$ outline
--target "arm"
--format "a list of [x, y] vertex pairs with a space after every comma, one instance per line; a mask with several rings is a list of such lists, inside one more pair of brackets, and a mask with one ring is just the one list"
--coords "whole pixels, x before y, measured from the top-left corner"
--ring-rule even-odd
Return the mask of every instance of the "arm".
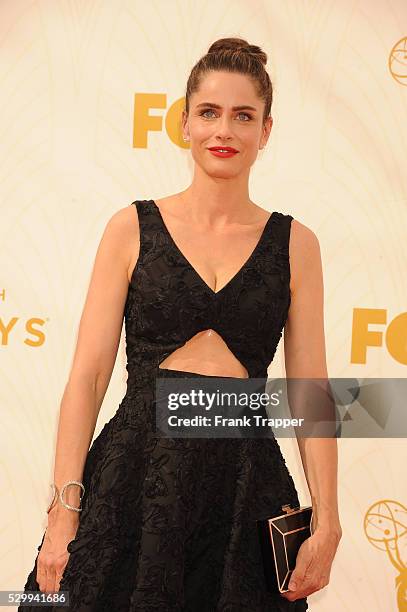
[[[301, 223], [293, 219], [290, 236], [291, 302], [284, 335], [284, 347], [286, 374], [287, 379], [328, 379], [325, 350], [323, 303], [323, 278], [319, 243], [314, 233]], [[313, 506], [313, 534], [304, 541], [298, 552], [296, 564], [288, 585], [289, 591], [282, 596], [291, 601], [305, 597], [327, 585], [329, 581], [332, 562], [342, 534], [338, 513], [337, 486], [337, 445], [336, 438], [297, 437], [301, 458], [310, 492]], [[300, 393], [297, 399], [300, 411], [302, 402], [306, 405], [309, 394], [303, 399]]]
[[[110, 380], [116, 357], [121, 335], [124, 307], [128, 289], [130, 263], [131, 253], [139, 242], [139, 230], [137, 217], [134, 213], [133, 207], [127, 206], [114, 214], [107, 224], [97, 251], [87, 295], [80, 322], [76, 348], [70, 373], [61, 402], [57, 438], [54, 473], [54, 482], [60, 491], [64, 483], [70, 480], [82, 481], [83, 469], [90, 443], [93, 436], [100, 408]], [[49, 523], [78, 521], [78, 513], [64, 508], [59, 501], [49, 512]], [[67, 503], [77, 507], [82, 492], [76, 485], [66, 488], [64, 498]]]
[[[320, 249], [318, 239], [312, 231], [297, 221], [293, 219], [290, 238], [291, 296], [291, 303], [284, 333], [284, 349], [286, 373], [287, 378], [315, 378], [324, 379], [328, 378], [326, 359], [324, 329], [323, 278]], [[336, 438], [297, 438], [301, 457], [312, 501], [316, 529], [328, 532], [339, 540], [341, 536], [341, 530], [338, 512], [337, 485], [337, 445]]]

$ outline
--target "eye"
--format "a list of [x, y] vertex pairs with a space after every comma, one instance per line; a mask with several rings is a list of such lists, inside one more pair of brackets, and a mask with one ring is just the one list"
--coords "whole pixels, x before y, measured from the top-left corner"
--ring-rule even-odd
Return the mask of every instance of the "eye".
[[[252, 118], [252, 116], [248, 113], [240, 111], [238, 114], [239, 115], [243, 115], [247, 117], [248, 119], [244, 121], [250, 121]], [[204, 109], [200, 114], [200, 116], [205, 116], [207, 112], [208, 113], [212, 113], [215, 111], [212, 109]]]
[[239, 115], [244, 115], [249, 118], [250, 121], [252, 118], [253, 117], [249, 114], [245, 112], [239, 112]]
[[200, 114], [201, 116], [205, 116], [205, 114], [209, 112], [209, 113], [214, 112], [212, 109], [205, 109], [207, 110], [203, 110]]

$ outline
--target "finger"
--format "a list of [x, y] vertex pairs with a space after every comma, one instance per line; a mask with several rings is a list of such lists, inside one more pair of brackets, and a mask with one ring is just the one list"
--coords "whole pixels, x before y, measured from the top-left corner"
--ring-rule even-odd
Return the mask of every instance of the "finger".
[[307, 571], [309, 572], [311, 560], [308, 557], [308, 562], [303, 555], [298, 555], [297, 558], [295, 567], [291, 575], [288, 586], [289, 589], [294, 591], [299, 589], [302, 584], [303, 584]]
[[54, 587], [55, 583], [55, 570], [52, 566], [48, 566], [46, 572], [46, 593], [49, 593], [53, 592]]
[[302, 588], [306, 574], [312, 572], [313, 557], [308, 554], [306, 548], [304, 547], [305, 541], [300, 548], [297, 555], [295, 566], [290, 578], [288, 586], [289, 590], [294, 592], [298, 592]]
[[55, 580], [55, 591], [58, 592], [60, 588], [60, 582], [63, 576], [64, 572], [64, 568], [60, 567], [57, 567], [56, 569]]
[[39, 586], [39, 590], [42, 592], [46, 591], [45, 590], [46, 582], [46, 576], [45, 572], [39, 572], [37, 575], [37, 582]]
[[321, 588], [319, 585], [318, 580], [313, 575], [312, 577], [306, 576], [300, 587], [294, 591], [285, 592], [284, 596], [290, 601], [292, 601], [306, 597], [317, 591]]
[[46, 573], [43, 567], [43, 565], [38, 563], [37, 566], [36, 576], [36, 580], [39, 586], [39, 590], [42, 592], [44, 591], [46, 583]]
[[297, 564], [295, 569], [298, 569], [298, 571], [294, 576], [294, 570], [291, 576], [288, 586], [289, 590], [283, 594], [288, 600], [293, 601], [298, 598], [305, 597], [307, 589], [310, 587], [311, 581], [313, 576], [309, 572], [302, 575], [301, 568], [297, 558]]
[[60, 588], [60, 582], [62, 578], [63, 573], [60, 574], [56, 573], [55, 583], [54, 590], [56, 592], [58, 592]]

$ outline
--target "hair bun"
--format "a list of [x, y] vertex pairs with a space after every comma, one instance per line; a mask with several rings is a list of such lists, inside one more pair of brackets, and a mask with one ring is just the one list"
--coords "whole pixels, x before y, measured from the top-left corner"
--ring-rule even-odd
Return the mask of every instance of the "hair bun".
[[213, 42], [207, 53], [239, 52], [247, 53], [253, 56], [266, 66], [267, 63], [267, 54], [258, 46], [249, 44], [246, 40], [238, 38], [223, 38]]

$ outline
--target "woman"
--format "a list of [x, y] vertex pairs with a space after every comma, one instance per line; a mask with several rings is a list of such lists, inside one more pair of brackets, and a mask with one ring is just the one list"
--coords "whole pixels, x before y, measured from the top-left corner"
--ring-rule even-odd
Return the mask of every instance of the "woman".
[[[260, 48], [238, 38], [217, 40], [194, 67], [188, 81], [182, 127], [185, 140], [190, 142], [195, 168], [192, 184], [183, 192], [158, 200], [138, 200], [116, 213], [108, 223], [100, 244], [81, 321], [73, 366], [61, 405], [54, 478], [57, 492], [66, 486], [49, 511], [48, 525], [24, 590], [69, 591], [71, 610], [84, 612], [109, 610], [122, 611], [302, 611], [308, 608], [306, 596], [327, 585], [332, 561], [341, 536], [336, 493], [336, 440], [314, 439], [299, 442], [313, 503], [315, 522], [313, 535], [302, 545], [287, 594], [267, 592], [255, 520], [280, 513], [282, 503], [299, 504], [297, 492], [276, 439], [176, 439], [154, 438], [154, 386], [157, 378], [218, 376], [228, 378], [265, 377], [285, 325], [284, 345], [287, 377], [327, 377], [323, 325], [322, 274], [318, 241], [313, 232], [290, 216], [276, 211], [271, 215], [250, 200], [248, 192], [249, 171], [259, 151], [266, 145], [271, 129], [272, 84], [264, 67], [267, 58]], [[128, 365], [127, 391], [117, 411], [87, 451], [114, 363], [125, 315]]]

